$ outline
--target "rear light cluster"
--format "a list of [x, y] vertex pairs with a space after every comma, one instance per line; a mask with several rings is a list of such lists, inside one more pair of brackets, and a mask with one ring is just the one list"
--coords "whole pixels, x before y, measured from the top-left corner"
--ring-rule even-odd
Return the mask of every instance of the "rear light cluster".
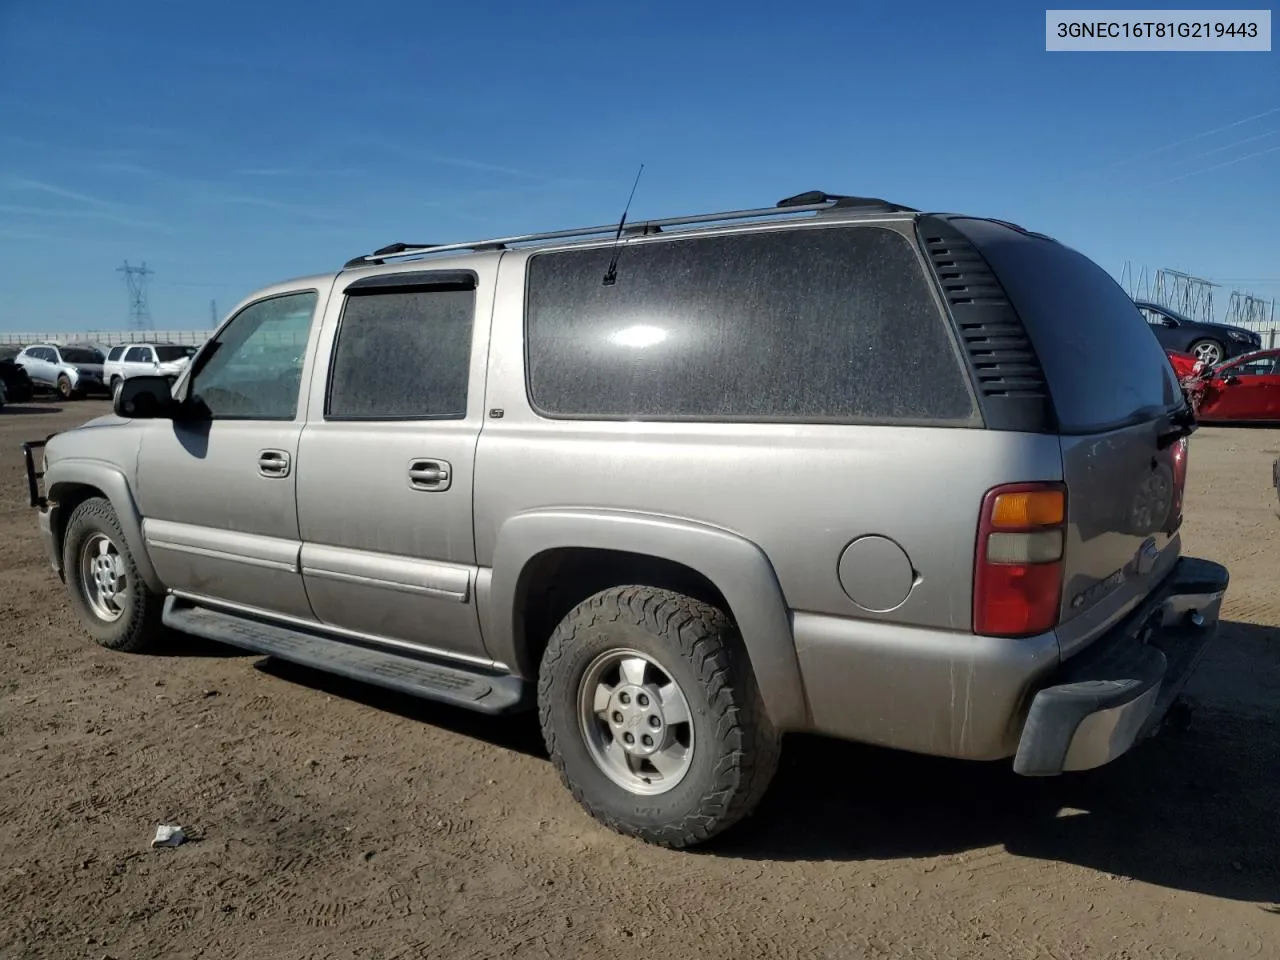
[[973, 598], [973, 632], [983, 636], [1022, 637], [1043, 633], [1057, 625], [1061, 603], [1066, 512], [1066, 487], [1059, 483], [1028, 483], [999, 486], [989, 491], [983, 501], [977, 541]]
[[1182, 516], [1183, 503], [1186, 479], [1189, 450], [1189, 440], [1184, 436], [1176, 442], [1173, 449], [1173, 484], [1172, 505], [1170, 513], [1170, 532], [1177, 529]]

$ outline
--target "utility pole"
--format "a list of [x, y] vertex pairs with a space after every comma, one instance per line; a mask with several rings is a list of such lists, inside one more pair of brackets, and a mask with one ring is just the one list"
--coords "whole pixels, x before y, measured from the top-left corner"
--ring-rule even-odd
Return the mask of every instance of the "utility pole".
[[139, 331], [153, 329], [147, 296], [147, 280], [155, 272], [148, 269], [145, 262], [140, 266], [131, 266], [127, 260], [116, 270], [124, 275], [129, 297], [129, 329]]

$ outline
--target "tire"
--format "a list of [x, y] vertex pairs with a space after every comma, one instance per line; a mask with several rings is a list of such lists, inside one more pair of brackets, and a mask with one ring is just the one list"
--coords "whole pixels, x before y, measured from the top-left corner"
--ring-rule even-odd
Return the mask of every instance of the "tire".
[[75, 399], [77, 395], [68, 376], [64, 374], [60, 374], [57, 379], [56, 386], [57, 393], [60, 399], [65, 400]]
[[114, 404], [117, 395], [123, 384], [123, 379], [119, 377], [112, 377], [110, 384], [110, 398]]
[[[63, 563], [66, 582], [73, 606], [88, 631], [98, 644], [112, 650], [134, 653], [156, 648], [165, 633], [161, 620], [163, 596], [150, 590], [141, 579], [114, 510], [105, 498], [92, 498], [78, 505], [69, 519], [63, 541]], [[103, 579], [113, 579], [116, 593], [107, 592], [102, 585]], [[115, 571], [105, 571], [101, 568], [109, 560]]]
[[[733, 826], [755, 810], [777, 768], [781, 738], [769, 721], [736, 626], [722, 610], [669, 590], [633, 585], [612, 588], [591, 596], [568, 614], [550, 637], [539, 671], [538, 702], [542, 732], [550, 757], [564, 784], [587, 812], [610, 829], [661, 846], [680, 849], [706, 841]], [[635, 753], [625, 765], [620, 763], [627, 751], [645, 750], [634, 737], [649, 740], [645, 730], [659, 735], [651, 744], [669, 772], [664, 776], [655, 764], [634, 773]], [[597, 690], [613, 690], [601, 714]], [[633, 736], [633, 747], [623, 747], [625, 736]], [[632, 665], [630, 674], [622, 672], [622, 660]], [[645, 665], [636, 677], [635, 662]]]
[[1221, 344], [1211, 339], [1201, 339], [1189, 345], [1188, 352], [1204, 362], [1206, 366], [1213, 366], [1222, 362], [1225, 358], [1225, 350]]

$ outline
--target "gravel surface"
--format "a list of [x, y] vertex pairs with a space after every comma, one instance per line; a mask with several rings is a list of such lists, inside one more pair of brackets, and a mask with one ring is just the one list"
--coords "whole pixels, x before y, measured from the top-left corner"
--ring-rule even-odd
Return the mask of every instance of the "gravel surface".
[[[128, 656], [96, 648], [70, 615], [62, 587], [47, 568], [26, 494], [19, 444], [106, 412], [97, 401], [10, 407], [0, 414], [0, 523], [6, 555], [0, 624], [0, 957], [7, 958], [548, 958], [992, 958], [1190, 958], [1280, 957], [1280, 525], [1269, 465], [1280, 452], [1280, 431], [1204, 428], [1192, 440], [1185, 551], [1227, 563], [1233, 575], [1223, 628], [1187, 691], [1196, 708], [1190, 730], [1160, 735], [1102, 770], [1045, 781], [1019, 780], [1003, 766], [955, 763], [805, 737], [787, 738], [781, 770], [759, 813], [711, 847], [678, 854], [609, 834], [578, 809], [545, 758], [533, 718], [487, 719], [185, 639], [170, 656]], [[182, 825], [189, 840], [175, 849], [150, 847], [160, 824]]]

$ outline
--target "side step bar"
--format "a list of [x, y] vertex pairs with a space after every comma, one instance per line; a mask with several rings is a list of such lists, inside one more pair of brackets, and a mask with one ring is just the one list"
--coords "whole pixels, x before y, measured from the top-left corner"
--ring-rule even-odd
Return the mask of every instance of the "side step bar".
[[517, 677], [475, 671], [331, 638], [322, 634], [240, 617], [205, 607], [195, 606], [169, 595], [164, 604], [162, 622], [171, 629], [414, 696], [435, 700], [489, 714], [509, 713], [526, 706], [527, 684]]

